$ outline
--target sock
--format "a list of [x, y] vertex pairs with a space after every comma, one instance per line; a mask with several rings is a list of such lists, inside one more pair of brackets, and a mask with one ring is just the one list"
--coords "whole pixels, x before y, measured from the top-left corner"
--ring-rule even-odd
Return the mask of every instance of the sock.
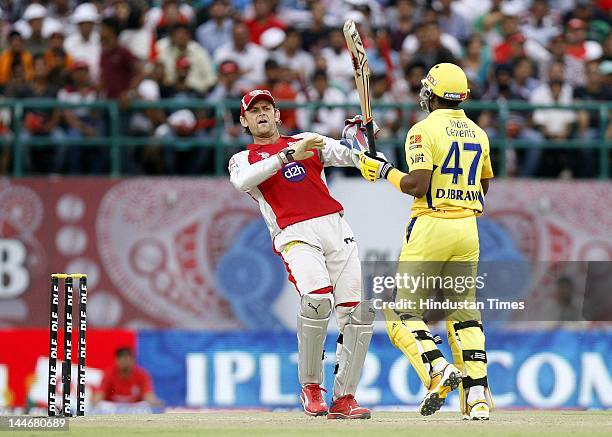
[[469, 388], [467, 402], [471, 404], [478, 400], [481, 400], [486, 399], [485, 396], [485, 387], [480, 385], [476, 385], [478, 386], [473, 386]]
[[448, 363], [444, 358], [437, 358], [432, 364], [432, 365], [431, 373], [434, 373], [442, 371], [445, 368]]

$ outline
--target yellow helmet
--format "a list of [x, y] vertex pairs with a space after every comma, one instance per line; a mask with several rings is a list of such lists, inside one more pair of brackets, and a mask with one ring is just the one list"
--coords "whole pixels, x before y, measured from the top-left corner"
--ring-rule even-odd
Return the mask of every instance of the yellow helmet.
[[451, 63], [440, 63], [432, 67], [426, 76], [421, 82], [423, 87], [421, 91], [421, 107], [427, 112], [429, 112], [429, 98], [434, 94], [445, 99], [455, 101], [463, 101], [468, 97], [469, 91], [467, 78], [461, 67]]

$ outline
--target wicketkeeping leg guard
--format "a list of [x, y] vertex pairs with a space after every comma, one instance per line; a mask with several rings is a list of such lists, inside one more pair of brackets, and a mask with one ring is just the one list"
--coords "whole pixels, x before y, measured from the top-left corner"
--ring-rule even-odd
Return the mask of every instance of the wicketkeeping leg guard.
[[459, 389], [461, 410], [465, 415], [467, 408], [467, 398], [470, 387], [477, 386], [481, 386], [485, 387], [485, 395], [491, 411], [494, 405], [492, 397], [488, 386], [486, 365], [487, 359], [485, 348], [485, 338], [481, 322], [473, 320], [459, 322], [450, 320], [447, 323], [447, 332], [449, 344], [452, 351], [455, 365], [459, 368], [463, 375], [463, 382]]
[[434, 338], [430, 332], [429, 329], [422, 319], [416, 318], [403, 317], [403, 321], [394, 311], [389, 310], [385, 310], [387, 332], [393, 345], [403, 352], [410, 362], [421, 380], [426, 387], [430, 386], [431, 380], [430, 373], [433, 365], [439, 359], [445, 359], [435, 344], [440, 342], [439, 338]]
[[299, 380], [300, 384], [321, 384], [323, 381], [323, 347], [327, 332], [327, 329], [330, 318], [332, 304], [330, 294], [304, 294], [301, 299], [301, 308], [297, 318], [298, 356], [298, 366]]
[[364, 301], [352, 308], [340, 306], [336, 307], [339, 328], [341, 332], [338, 340], [338, 346], [336, 374], [333, 392], [335, 399], [350, 394], [355, 394], [373, 331], [373, 323], [375, 316], [375, 310], [371, 301]]

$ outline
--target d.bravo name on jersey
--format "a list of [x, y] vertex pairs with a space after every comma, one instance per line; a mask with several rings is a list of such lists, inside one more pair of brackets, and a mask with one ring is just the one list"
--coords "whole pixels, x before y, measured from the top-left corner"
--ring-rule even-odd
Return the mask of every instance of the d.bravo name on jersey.
[[453, 200], [468, 201], [470, 202], [478, 200], [482, 193], [478, 190], [471, 190], [453, 189], [449, 189], [437, 188], [435, 196], [438, 199], [448, 199]]

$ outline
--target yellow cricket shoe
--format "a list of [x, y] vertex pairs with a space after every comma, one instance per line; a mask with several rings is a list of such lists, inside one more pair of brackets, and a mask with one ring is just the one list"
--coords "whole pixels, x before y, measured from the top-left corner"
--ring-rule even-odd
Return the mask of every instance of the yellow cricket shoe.
[[427, 394], [420, 405], [419, 412], [424, 416], [432, 415], [442, 407], [448, 394], [453, 390], [457, 389], [461, 383], [462, 379], [462, 374], [453, 364], [447, 364], [441, 371], [433, 373], [431, 376], [431, 381]]
[[479, 399], [471, 403], [467, 402], [467, 410], [465, 415], [464, 413], [464, 419], [471, 420], [489, 420], [490, 414], [490, 409], [488, 404], [485, 399]]

